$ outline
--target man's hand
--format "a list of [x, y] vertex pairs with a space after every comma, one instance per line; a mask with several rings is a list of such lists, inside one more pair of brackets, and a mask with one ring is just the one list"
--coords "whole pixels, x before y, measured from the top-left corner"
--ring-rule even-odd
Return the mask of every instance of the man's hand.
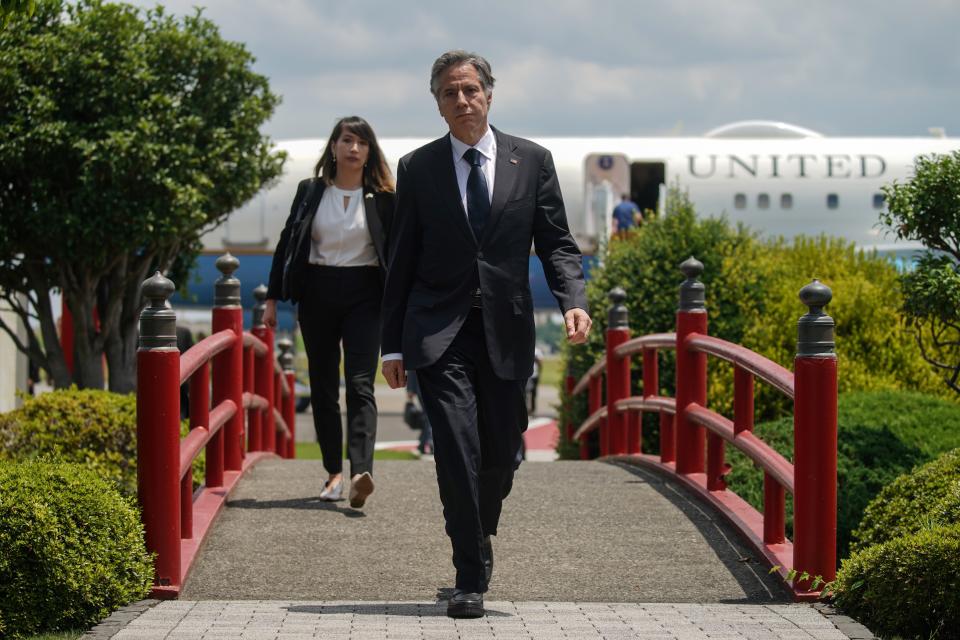
[[265, 300], [265, 309], [262, 320], [266, 326], [275, 329], [277, 325], [276, 304], [276, 300], [270, 299]]
[[583, 309], [574, 308], [568, 310], [564, 315], [565, 322], [568, 341], [572, 344], [581, 344], [585, 342], [589, 334], [592, 322], [589, 316]]
[[406, 374], [404, 369], [402, 360], [396, 359], [384, 361], [382, 365], [382, 372], [390, 388], [395, 389], [406, 386]]

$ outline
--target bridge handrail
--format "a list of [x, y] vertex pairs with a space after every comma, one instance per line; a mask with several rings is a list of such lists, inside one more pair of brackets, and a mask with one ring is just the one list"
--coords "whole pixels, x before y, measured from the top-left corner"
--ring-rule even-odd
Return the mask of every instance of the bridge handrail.
[[[580, 442], [581, 459], [593, 456], [587, 435], [599, 431], [599, 455], [626, 456], [630, 460], [672, 475], [717, 507], [772, 565], [779, 565], [781, 577], [792, 586], [796, 599], [811, 599], [819, 594], [788, 573], [790, 568], [832, 581], [836, 568], [836, 357], [834, 353], [833, 320], [821, 310], [833, 298], [830, 289], [815, 280], [800, 291], [800, 299], [810, 310], [799, 320], [795, 372], [743, 346], [708, 335], [704, 286], [698, 279], [704, 266], [692, 257], [680, 266], [687, 279], [681, 286], [675, 331], [630, 338], [625, 292], [618, 288], [611, 291], [605, 351], [578, 382], [569, 374], [564, 382], [568, 399], [587, 390], [587, 416], [577, 429], [568, 421], [564, 427], [568, 440]], [[756, 379], [769, 385], [794, 401], [794, 459], [792, 463], [754, 433], [754, 388]], [[764, 471], [764, 500], [762, 514], [726, 488], [730, 466], [724, 461], [727, 442]], [[706, 407], [707, 366], [710, 356], [733, 364], [733, 420]], [[641, 413], [654, 412], [660, 416], [660, 453], [658, 458], [641, 452]], [[666, 348], [676, 350], [675, 398], [660, 396], [658, 353]], [[631, 355], [642, 354], [643, 396], [631, 396]], [[785, 538], [785, 493], [794, 495], [795, 543]]]
[[[154, 556], [153, 597], [174, 597], [220, 507], [241, 475], [266, 456], [294, 457], [295, 447], [295, 417], [292, 342], [286, 338], [275, 342], [273, 329], [263, 323], [267, 287], [257, 286], [252, 332], [244, 332], [239, 280], [232, 275], [240, 262], [228, 254], [217, 260], [217, 268], [224, 274], [216, 283], [215, 306], [212, 311], [212, 334], [181, 354], [176, 350], [176, 314], [167, 301], [176, 287], [159, 273], [143, 283], [141, 291], [150, 303], [141, 313], [137, 365], [137, 455], [138, 493], [147, 547]], [[189, 433], [180, 437], [180, 388], [189, 383]], [[192, 467], [201, 450], [206, 452], [205, 479], [199, 490], [194, 493]], [[198, 530], [194, 532], [194, 509], [198, 514]]]
[[676, 346], [676, 334], [672, 332], [668, 333], [649, 334], [631, 339], [621, 344], [615, 348], [615, 353], [618, 358], [621, 358], [651, 349], [657, 350], [662, 349], [674, 349]]
[[699, 405], [690, 404], [686, 410], [692, 421], [704, 427], [734, 446], [753, 462], [776, 479], [779, 484], [792, 495], [794, 494], [794, 465], [788, 461], [778, 452], [750, 431], [735, 432], [733, 421], [718, 413]]
[[792, 400], [794, 396], [794, 374], [779, 364], [743, 346], [716, 337], [700, 334], [691, 334], [685, 339], [690, 348], [696, 351], [717, 357], [736, 366], [752, 374], [783, 393]]
[[217, 355], [233, 346], [236, 335], [231, 329], [225, 329], [209, 336], [196, 343], [181, 355], [180, 362], [180, 385], [186, 383], [197, 370], [204, 364], [209, 362]]
[[180, 468], [179, 475], [181, 479], [191, 471], [193, 462], [212, 437], [218, 432], [229, 419], [236, 415], [237, 407], [231, 400], [225, 400], [209, 413], [210, 422], [209, 426], [196, 426], [191, 428], [187, 435], [181, 439], [180, 452]]
[[589, 386], [590, 381], [602, 375], [604, 371], [606, 363], [606, 358], [603, 355], [580, 379], [573, 388], [572, 394], [577, 395]]

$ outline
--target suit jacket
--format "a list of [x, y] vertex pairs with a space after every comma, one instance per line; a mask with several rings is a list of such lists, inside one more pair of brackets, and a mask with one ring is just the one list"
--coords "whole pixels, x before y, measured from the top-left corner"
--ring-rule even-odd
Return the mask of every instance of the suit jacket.
[[[318, 209], [326, 184], [321, 178], [309, 178], [300, 182], [287, 220], [274, 253], [269, 277], [267, 299], [287, 300], [283, 293], [284, 261], [288, 254], [288, 246], [291, 250], [289, 275], [295, 282], [289, 299], [298, 303], [298, 293], [303, 288], [297, 286], [309, 259], [313, 219]], [[385, 281], [389, 232], [392, 224], [395, 205], [395, 194], [390, 192], [371, 193], [365, 188], [363, 201], [367, 225], [381, 269], [381, 278]]]
[[580, 251], [570, 233], [555, 168], [549, 151], [529, 141], [494, 130], [498, 147], [491, 210], [481, 238], [475, 238], [467, 220], [456, 179], [449, 135], [434, 141], [401, 158], [398, 168], [397, 206], [390, 246], [390, 258], [382, 309], [382, 353], [402, 352], [406, 369], [418, 369], [434, 363], [451, 343], [471, 309], [473, 289], [481, 287], [486, 342], [493, 369], [504, 380], [526, 379], [532, 374], [535, 340], [532, 299], [529, 284], [529, 253], [532, 242], [542, 263], [549, 286], [563, 313], [572, 308], [587, 309]]

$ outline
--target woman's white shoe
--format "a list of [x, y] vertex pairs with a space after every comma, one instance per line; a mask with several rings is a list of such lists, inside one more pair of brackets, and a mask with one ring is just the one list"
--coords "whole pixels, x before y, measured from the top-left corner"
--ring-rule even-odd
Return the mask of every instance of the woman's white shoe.
[[374, 490], [374, 484], [371, 476], [369, 472], [354, 475], [351, 480], [350, 497], [350, 506], [353, 508], [359, 508], [363, 507], [367, 498]]
[[332, 486], [329, 480], [325, 483], [324, 487], [319, 496], [321, 500], [328, 501], [338, 501], [342, 499], [343, 480], [342, 479]]

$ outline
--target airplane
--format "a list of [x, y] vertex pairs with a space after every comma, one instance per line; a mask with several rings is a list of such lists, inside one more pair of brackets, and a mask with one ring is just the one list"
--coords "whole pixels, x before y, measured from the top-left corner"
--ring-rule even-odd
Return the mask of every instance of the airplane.
[[[932, 129], [928, 137], [830, 137], [800, 126], [775, 121], [751, 120], [720, 126], [699, 137], [626, 137], [532, 138], [553, 154], [564, 199], [570, 229], [584, 254], [587, 276], [605, 239], [610, 235], [611, 211], [625, 193], [643, 210], [662, 212], [668, 186], [675, 184], [686, 190], [699, 216], [725, 215], [731, 222], [742, 222], [762, 235], [791, 237], [824, 233], [845, 238], [862, 248], [896, 256], [910, 255], [919, 245], [893, 242], [876, 225], [885, 204], [880, 186], [909, 178], [917, 155], [948, 153], [960, 147], [960, 139], [947, 137], [941, 129]], [[311, 175], [326, 139], [300, 139], [280, 141], [276, 147], [289, 153], [282, 178], [230, 215], [225, 222], [203, 235], [203, 250], [187, 298], [173, 299], [174, 308], [211, 307], [216, 258], [228, 250], [240, 259], [239, 277], [242, 283], [244, 305], [252, 304], [252, 288], [267, 281], [272, 256], [299, 180]], [[538, 258], [531, 253], [530, 276], [535, 309], [548, 313], [556, 310]], [[386, 138], [379, 141], [393, 171], [402, 155], [430, 141], [418, 138]], [[296, 322], [291, 305], [278, 305], [280, 329], [291, 330]]]

